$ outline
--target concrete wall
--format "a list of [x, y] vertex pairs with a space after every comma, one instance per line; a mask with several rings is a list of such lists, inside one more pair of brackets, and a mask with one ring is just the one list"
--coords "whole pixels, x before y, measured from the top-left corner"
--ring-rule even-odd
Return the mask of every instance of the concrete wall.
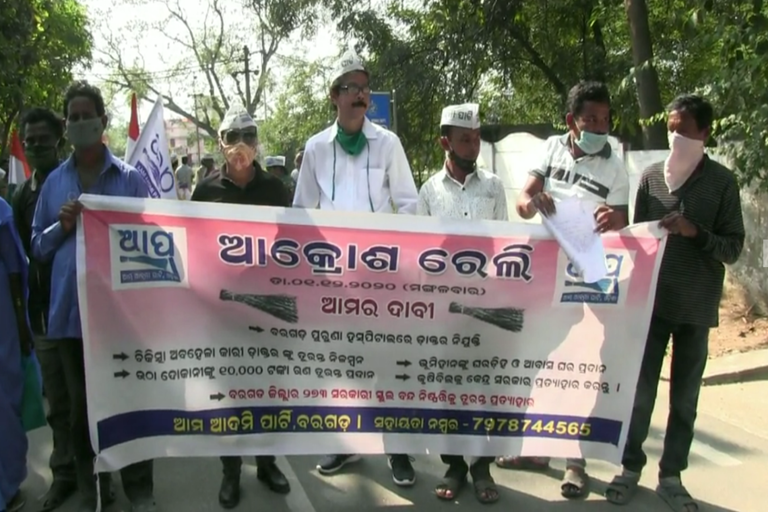
[[[755, 305], [756, 310], [768, 313], [768, 268], [763, 267], [763, 261], [768, 255], [763, 253], [764, 244], [768, 244], [768, 194], [742, 189], [742, 205], [746, 235], [744, 251], [739, 261], [728, 268], [729, 278], [747, 293], [749, 303]], [[538, 216], [528, 222], [520, 219], [515, 210], [515, 202], [527, 179], [527, 174], [537, 150], [543, 141], [529, 134], [518, 133], [510, 136], [494, 144], [483, 142], [481, 152], [481, 163], [488, 169], [492, 169], [503, 181], [507, 190], [510, 219], [516, 222], [540, 223]], [[665, 159], [668, 151], [634, 151], [624, 152], [617, 148], [625, 161], [630, 180], [630, 220], [632, 217], [635, 197], [640, 177], [644, 169], [654, 163]], [[713, 153], [712, 157], [721, 160], [717, 155]]]

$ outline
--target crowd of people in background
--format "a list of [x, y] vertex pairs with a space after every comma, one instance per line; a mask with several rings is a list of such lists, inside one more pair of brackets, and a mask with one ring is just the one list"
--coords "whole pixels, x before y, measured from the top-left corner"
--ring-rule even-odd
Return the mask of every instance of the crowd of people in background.
[[[54, 479], [43, 501], [45, 512], [56, 509], [73, 494], [79, 493], [79, 512], [91, 512], [114, 501], [115, 493], [108, 473], [95, 478], [88, 422], [82, 335], [77, 297], [74, 230], [81, 207], [77, 200], [82, 193], [147, 198], [147, 188], [136, 170], [114, 156], [101, 140], [108, 120], [100, 90], [84, 82], [74, 83], [64, 96], [64, 124], [51, 110], [31, 109], [19, 123], [25, 152], [34, 174], [14, 195], [12, 207], [0, 199], [0, 320], [4, 326], [0, 339], [0, 511], [17, 512], [25, 502], [18, 490], [26, 474], [26, 439], [21, 424], [22, 359], [35, 348], [49, 405], [48, 422], [54, 434], [50, 463]], [[308, 140], [296, 157], [294, 171], [289, 174], [285, 156], [266, 156], [263, 168], [258, 159], [258, 127], [246, 109], [231, 108], [218, 128], [222, 165], [217, 169], [212, 154], [205, 155], [195, 173], [186, 156], [174, 160], [179, 196], [182, 200], [381, 214], [420, 215], [467, 221], [509, 221], [507, 199], [501, 180], [490, 170], [477, 168], [480, 146], [480, 112], [478, 104], [447, 105], [436, 128], [437, 142], [446, 155], [444, 166], [417, 191], [406, 153], [396, 134], [371, 122], [365, 115], [370, 101], [369, 73], [354, 51], [343, 55], [328, 91], [338, 120]], [[658, 280], [658, 290], [620, 474], [609, 484], [605, 497], [613, 504], [625, 504], [635, 496], [647, 458], [642, 447], [647, 437], [664, 353], [672, 338], [672, 397], [657, 492], [674, 512], [695, 512], [699, 507], [681, 482], [692, 440], [699, 388], [706, 360], [708, 330], [716, 324], [725, 264], [737, 260], [745, 241], [738, 187], [731, 171], [707, 157], [704, 149], [714, 117], [711, 105], [702, 97], [683, 94], [668, 107], [669, 157], [644, 172], [635, 202], [634, 222], [657, 222], [670, 233]], [[514, 208], [522, 218], [555, 215], [560, 198], [575, 197], [594, 206], [595, 228], [602, 232], [622, 229], [629, 224], [629, 184], [626, 169], [610, 146], [610, 93], [603, 83], [581, 82], [570, 91], [565, 119], [569, 130], [546, 141]], [[454, 501], [470, 478], [475, 499], [491, 504], [500, 498], [490, 469], [543, 470], [550, 460], [536, 457], [480, 457], [467, 461], [462, 456], [442, 455], [447, 468], [443, 480], [434, 488], [437, 499]], [[122, 487], [135, 512], [154, 512], [153, 462], [145, 461], [121, 470]], [[233, 508], [239, 503], [242, 457], [222, 457], [222, 479], [218, 498], [222, 508]], [[578, 498], [590, 492], [586, 460], [568, 459], [560, 490], [565, 498]], [[257, 478], [275, 493], [290, 493], [290, 484], [271, 455], [256, 457]], [[415, 485], [416, 473], [408, 454], [389, 454], [388, 462], [395, 485]], [[316, 465], [320, 475], [332, 474], [361, 458], [355, 454], [329, 454]], [[75, 150], [61, 162], [57, 153], [65, 137]]]

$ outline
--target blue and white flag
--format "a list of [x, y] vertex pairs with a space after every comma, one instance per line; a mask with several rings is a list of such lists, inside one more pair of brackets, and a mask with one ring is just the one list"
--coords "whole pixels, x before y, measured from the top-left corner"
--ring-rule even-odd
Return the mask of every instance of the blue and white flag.
[[162, 199], [178, 199], [175, 174], [172, 168], [164, 121], [162, 97], [158, 97], [143, 129], [132, 151], [127, 158], [127, 162], [138, 170], [146, 184], [151, 198]]

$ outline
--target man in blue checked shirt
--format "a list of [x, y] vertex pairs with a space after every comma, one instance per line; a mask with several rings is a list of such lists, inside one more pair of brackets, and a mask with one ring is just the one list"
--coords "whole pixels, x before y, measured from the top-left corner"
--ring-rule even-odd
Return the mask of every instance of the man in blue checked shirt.
[[[77, 292], [75, 222], [83, 207], [76, 199], [83, 193], [116, 196], [146, 198], [148, 194], [146, 186], [138, 172], [132, 167], [115, 157], [103, 143], [102, 138], [107, 122], [103, 97], [99, 89], [84, 82], [76, 82], [65, 92], [64, 115], [66, 119], [66, 137], [74, 148], [74, 153], [49, 175], [42, 187], [36, 208], [32, 228], [32, 254], [41, 262], [52, 261], [52, 276], [48, 331], [48, 338], [61, 344], [59, 352], [65, 374], [72, 414], [71, 428], [80, 500], [77, 512], [94, 512], [98, 506], [96, 483], [93, 478], [94, 454], [91, 444], [88, 424], [82, 334]], [[133, 512], [155, 512], [156, 508], [153, 495], [153, 465], [151, 460], [132, 465], [120, 470], [124, 491], [131, 503]], [[99, 477], [102, 507], [114, 501], [110, 475], [105, 473]]]

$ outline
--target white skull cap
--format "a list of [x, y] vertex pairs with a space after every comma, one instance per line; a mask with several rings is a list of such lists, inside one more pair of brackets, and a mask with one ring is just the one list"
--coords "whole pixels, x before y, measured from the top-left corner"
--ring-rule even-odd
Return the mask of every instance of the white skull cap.
[[285, 167], [286, 161], [285, 156], [267, 156], [265, 159], [265, 163], [266, 167], [273, 167], [277, 166], [281, 167]]
[[479, 105], [474, 103], [467, 103], [467, 104], [447, 106], [443, 109], [441, 117], [440, 126], [452, 126], [471, 129], [479, 129], [481, 125], [479, 115]]
[[253, 128], [258, 127], [252, 117], [247, 111], [245, 107], [239, 102], [232, 102], [222, 121], [218, 131], [221, 134], [226, 131], [231, 130], [241, 130], [247, 128]]
[[346, 74], [355, 71], [362, 71], [367, 73], [361, 59], [354, 49], [351, 46], [341, 57], [336, 66], [335, 71], [332, 77], [332, 82], [334, 82]]

